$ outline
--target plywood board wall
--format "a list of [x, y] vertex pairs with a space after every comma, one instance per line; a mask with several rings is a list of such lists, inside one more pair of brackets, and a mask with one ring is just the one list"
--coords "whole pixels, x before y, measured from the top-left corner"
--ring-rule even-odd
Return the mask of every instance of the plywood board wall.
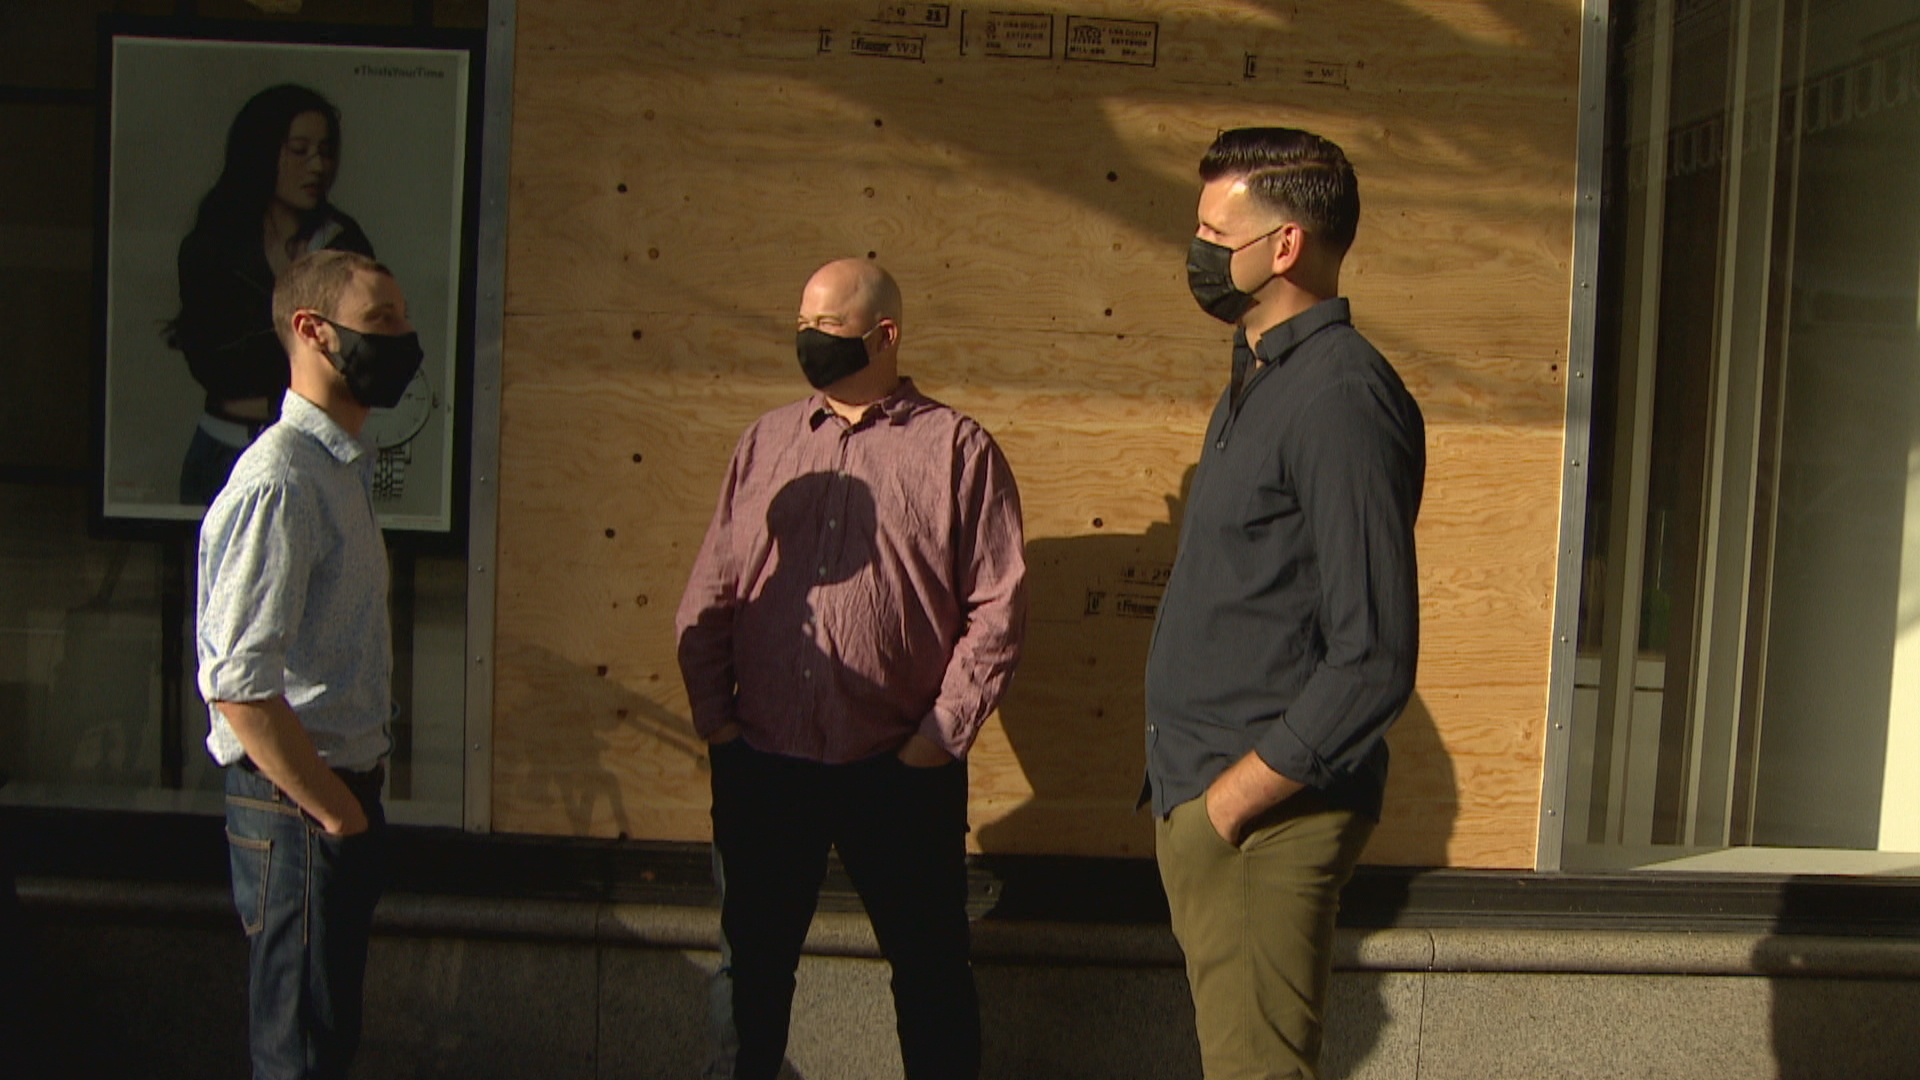
[[1122, 0], [1024, 3], [1012, 16], [983, 7], [870, 0], [521, 0], [517, 33], [502, 442], [494, 824], [503, 831], [686, 840], [707, 838], [707, 772], [675, 667], [672, 616], [736, 436], [758, 414], [807, 392], [791, 356], [792, 315], [808, 273], [830, 257], [873, 254], [896, 274], [907, 296], [903, 366], [927, 392], [973, 415], [995, 435], [1015, 468], [1025, 500], [1033, 605], [1027, 654], [1012, 692], [972, 754], [974, 842], [985, 851], [1145, 856], [1152, 829], [1133, 809], [1142, 767], [1140, 672], [1162, 575], [1173, 559], [1181, 487], [1227, 369], [1229, 333], [1197, 310], [1183, 284], [1201, 153], [1219, 129], [1260, 123], [1309, 127], [1343, 144], [1361, 176], [1364, 216], [1344, 281], [1360, 326], [1398, 367], [1429, 419], [1430, 478], [1419, 531], [1425, 634], [1417, 700], [1395, 730], [1388, 807], [1369, 862], [1488, 867], [1531, 867], [1542, 765], [1573, 222], [1578, 4], [1572, 0]]

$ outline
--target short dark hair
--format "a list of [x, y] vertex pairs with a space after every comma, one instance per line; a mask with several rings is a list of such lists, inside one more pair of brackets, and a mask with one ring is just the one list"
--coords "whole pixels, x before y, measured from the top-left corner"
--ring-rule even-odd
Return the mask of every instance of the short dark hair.
[[1244, 177], [1251, 192], [1259, 202], [1296, 220], [1311, 235], [1344, 255], [1354, 240], [1361, 209], [1355, 171], [1340, 147], [1330, 140], [1303, 130], [1287, 128], [1242, 128], [1222, 132], [1208, 149], [1198, 170], [1203, 181], [1210, 183], [1223, 177]]
[[275, 281], [272, 304], [273, 324], [284, 345], [291, 349], [293, 338], [291, 319], [296, 311], [304, 309], [317, 311], [330, 318], [337, 315], [340, 298], [357, 272], [365, 270], [391, 277], [392, 273], [386, 266], [363, 254], [346, 250], [323, 249], [307, 253], [294, 261]]

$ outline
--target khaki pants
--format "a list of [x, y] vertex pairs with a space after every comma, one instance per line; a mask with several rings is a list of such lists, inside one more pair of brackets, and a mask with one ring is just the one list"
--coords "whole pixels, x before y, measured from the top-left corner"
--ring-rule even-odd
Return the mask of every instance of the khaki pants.
[[1156, 854], [1172, 915], [1172, 927], [1184, 953], [1194, 1006], [1205, 1080], [1316, 1080], [1339, 891], [1349, 878], [1375, 823], [1361, 814], [1331, 808], [1310, 791], [1300, 793], [1256, 819], [1238, 849], [1220, 837], [1207, 817], [1203, 797], [1183, 804], [1157, 823]]

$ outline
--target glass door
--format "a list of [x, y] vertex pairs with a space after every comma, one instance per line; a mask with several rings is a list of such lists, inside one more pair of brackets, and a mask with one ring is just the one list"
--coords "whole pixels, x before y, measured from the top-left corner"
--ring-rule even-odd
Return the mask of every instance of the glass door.
[[[1580, 646], [1563, 858], [1568, 867], [1675, 865], [1777, 870], [1795, 862], [1783, 849], [1920, 852], [1920, 804], [1898, 780], [1920, 769], [1920, 271], [1920, 13], [1898, 0], [1643, 0], [1618, 12], [1613, 57], [1602, 295]], [[1901, 869], [1917, 859], [1856, 858], [1860, 869]]]

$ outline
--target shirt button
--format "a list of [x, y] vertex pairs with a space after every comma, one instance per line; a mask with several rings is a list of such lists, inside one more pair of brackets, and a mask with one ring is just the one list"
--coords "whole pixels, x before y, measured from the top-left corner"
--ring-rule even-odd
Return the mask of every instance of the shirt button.
[[818, 568], [818, 577], [825, 578], [828, 574], [827, 566], [823, 565]]
[[811, 670], [803, 670], [802, 675], [803, 680], [811, 681]]
[[1226, 441], [1222, 439], [1216, 442], [1216, 448], [1223, 450], [1226, 448]]
[[833, 529], [837, 527], [837, 519], [828, 519], [827, 526], [829, 529]]
[[1157, 733], [1157, 727], [1152, 723], [1148, 723], [1145, 728], [1149, 734]]

